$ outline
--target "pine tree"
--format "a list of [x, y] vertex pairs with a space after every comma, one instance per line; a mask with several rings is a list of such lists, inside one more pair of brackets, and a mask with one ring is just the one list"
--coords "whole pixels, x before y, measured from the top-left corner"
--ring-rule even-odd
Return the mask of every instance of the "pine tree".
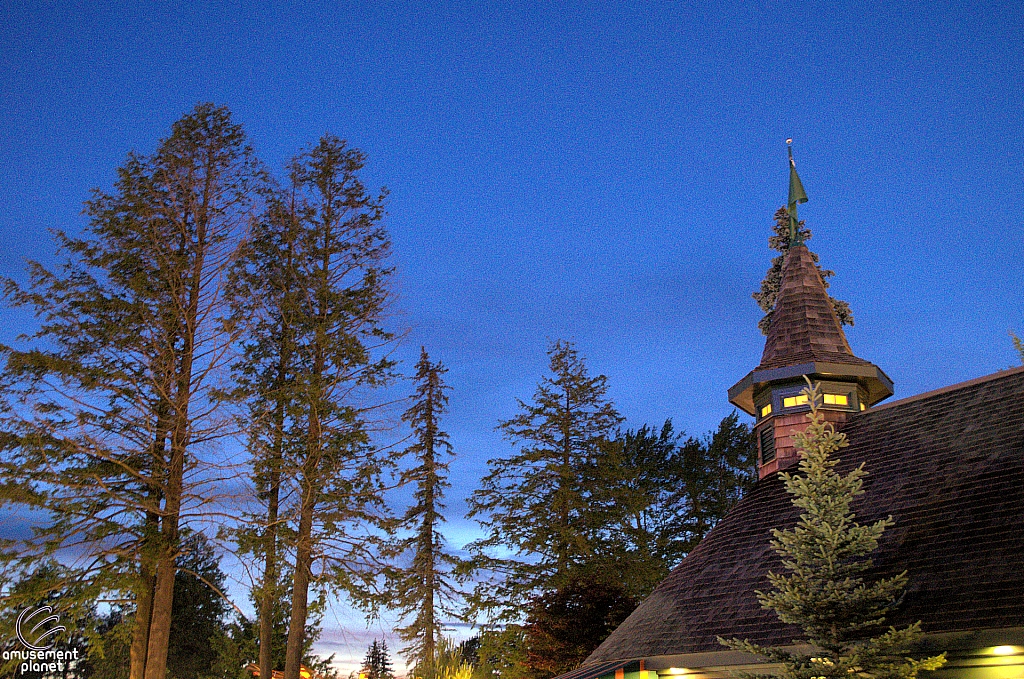
[[226, 109], [202, 103], [176, 123], [152, 156], [129, 155], [110, 194], [97, 191], [85, 210], [90, 220], [83, 239], [55, 233], [65, 261], [54, 273], [32, 262], [28, 290], [7, 281], [4, 290], [10, 304], [32, 308], [42, 325], [27, 350], [3, 347], [5, 384], [3, 470], [9, 481], [6, 498], [44, 510], [52, 520], [22, 553], [29, 559], [37, 546], [51, 553], [73, 544], [91, 565], [86, 576], [97, 591], [121, 592], [134, 598], [136, 609], [130, 675], [134, 679], [164, 679], [180, 533], [186, 519], [216, 497], [198, 486], [202, 462], [194, 444], [208, 445], [227, 433], [214, 415], [213, 388], [237, 334], [224, 320], [223, 283], [251, 214], [263, 175], [241, 130]]
[[[761, 284], [760, 290], [751, 294], [765, 315], [759, 322], [758, 327], [767, 336], [771, 317], [781, 286], [782, 267], [789, 248], [789, 214], [786, 207], [781, 207], [774, 215], [773, 235], [769, 239], [769, 248], [781, 253], [772, 260], [772, 264]], [[829, 297], [840, 324], [854, 326], [853, 314], [847, 302]], [[817, 266], [826, 290], [829, 286], [828, 279], [835, 275], [835, 271], [825, 270]], [[811, 231], [805, 227], [802, 219], [798, 225], [800, 235], [804, 243], [811, 238]], [[811, 253], [816, 266], [818, 261], [818, 254]]]
[[[391, 243], [382, 224], [384, 193], [371, 197], [358, 177], [366, 157], [337, 138], [327, 134], [312, 149], [296, 158], [290, 166], [290, 192], [294, 197], [298, 229], [293, 256], [295, 276], [294, 352], [287, 429], [297, 443], [283, 452], [282, 473], [290, 478], [296, 503], [291, 509], [295, 556], [284, 679], [299, 679], [311, 585], [322, 593], [326, 587], [336, 587], [358, 602], [365, 602], [380, 573], [373, 554], [378, 542], [375, 535], [386, 519], [381, 472], [390, 461], [370, 445], [367, 419], [372, 409], [371, 390], [390, 379], [392, 362], [378, 353], [392, 337], [383, 327], [383, 317], [390, 299], [388, 283], [391, 271], [386, 265]], [[323, 567], [314, 573], [314, 561]]]
[[366, 679], [395, 679], [393, 668], [385, 639], [380, 641], [374, 639], [364, 658], [362, 675], [363, 673]]
[[447, 370], [441, 363], [432, 363], [424, 347], [416, 368], [414, 402], [401, 418], [412, 427], [414, 442], [404, 453], [415, 457], [416, 465], [402, 474], [402, 483], [416, 483], [415, 504], [407, 510], [401, 522], [402, 527], [412, 531], [411, 536], [397, 541], [391, 550], [393, 556], [411, 553], [411, 565], [404, 569], [396, 569], [390, 574], [395, 592], [391, 605], [404, 617], [414, 616], [408, 624], [396, 630], [407, 646], [402, 650], [418, 678], [435, 679], [435, 659], [444, 628], [440, 615], [455, 616], [459, 594], [452, 580], [451, 569], [459, 560], [445, 551], [445, 541], [438, 528], [444, 519], [442, 514], [444, 489], [450, 486], [447, 478], [451, 447], [448, 436], [440, 427], [439, 419], [447, 409], [447, 387], [441, 378]]
[[794, 529], [773, 531], [772, 547], [782, 558], [787, 574], [768, 574], [773, 591], [756, 593], [764, 609], [774, 610], [782, 622], [801, 626], [806, 642], [816, 649], [810, 654], [795, 653], [781, 648], [762, 647], [745, 640], [718, 640], [726, 646], [766, 657], [784, 667], [780, 676], [785, 679], [827, 679], [860, 676], [878, 679], [911, 679], [923, 670], [937, 669], [945, 663], [945, 655], [916, 659], [910, 657], [914, 645], [921, 637], [920, 622], [898, 629], [881, 630], [888, 613], [895, 607], [908, 582], [907, 572], [869, 582], [862, 577], [872, 564], [870, 557], [886, 528], [894, 524], [891, 517], [864, 526], [857, 523], [850, 504], [863, 492], [864, 465], [843, 476], [834, 470], [840, 461], [832, 455], [847, 445], [846, 437], [818, 414], [820, 396], [816, 387], [803, 390], [812, 406], [806, 431], [795, 435], [795, 445], [800, 453], [799, 474], [782, 473], [782, 479], [794, 505], [803, 511]]
[[[622, 418], [606, 398], [607, 379], [603, 376], [590, 377], [585, 363], [571, 342], [557, 341], [548, 349], [551, 375], [540, 382], [531, 404], [519, 400], [520, 414], [498, 425], [507, 439], [522, 446], [512, 457], [489, 460], [490, 472], [470, 499], [470, 516], [477, 516], [489, 535], [469, 545], [475, 556], [475, 567], [498, 575], [498, 582], [483, 581], [474, 591], [471, 608], [497, 610], [505, 620], [518, 616], [516, 605], [539, 591], [554, 588], [567, 580], [573, 570], [593, 557], [596, 543], [583, 476], [584, 469], [598, 457]], [[514, 552], [514, 558], [488, 555], [487, 550], [504, 547]]]

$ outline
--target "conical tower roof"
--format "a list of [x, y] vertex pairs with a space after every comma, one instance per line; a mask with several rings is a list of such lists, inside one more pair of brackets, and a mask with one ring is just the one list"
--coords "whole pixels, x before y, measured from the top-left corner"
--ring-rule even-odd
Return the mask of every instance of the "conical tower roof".
[[781, 286], [772, 315], [762, 358], [757, 370], [767, 370], [817, 361], [870, 365], [868, 361], [858, 358], [853, 354], [830, 300], [812, 254], [804, 244], [790, 247], [785, 259], [781, 277]]
[[772, 315], [760, 364], [728, 391], [729, 401], [750, 414], [755, 415], [754, 392], [763, 385], [806, 376], [811, 379], [853, 379], [864, 387], [866, 405], [872, 405], [893, 395], [893, 383], [882, 370], [870, 362], [854, 355], [833, 308], [812, 254], [803, 243], [794, 243], [787, 252], [782, 271], [780, 289]]

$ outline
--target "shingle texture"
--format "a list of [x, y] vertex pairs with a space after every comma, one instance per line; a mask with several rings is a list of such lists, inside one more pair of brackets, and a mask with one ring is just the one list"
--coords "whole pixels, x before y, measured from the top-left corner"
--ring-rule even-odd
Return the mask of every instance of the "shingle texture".
[[779, 294], [773, 312], [762, 358], [757, 370], [765, 370], [815, 361], [855, 364], [868, 364], [868, 362], [854, 356], [829, 299], [811, 252], [802, 244], [789, 250], [784, 263]]
[[[949, 632], [1024, 626], [1024, 369], [1015, 369], [857, 414], [843, 427], [851, 444], [840, 452], [842, 472], [864, 462], [867, 473], [863, 494], [853, 505], [860, 522], [870, 522], [891, 514], [897, 523], [886, 531], [874, 556], [873, 577], [909, 571], [910, 583], [904, 601], [889, 622], [899, 625], [921, 619], [925, 632]], [[801, 637], [797, 628], [779, 623], [774, 612], [761, 610], [753, 590], [767, 588], [766, 572], [782, 570], [769, 544], [771, 529], [792, 527], [798, 514], [776, 473], [761, 480], [615, 632], [588, 658], [587, 662], [722, 650], [716, 636], [746, 638], [764, 645], [786, 644]]]

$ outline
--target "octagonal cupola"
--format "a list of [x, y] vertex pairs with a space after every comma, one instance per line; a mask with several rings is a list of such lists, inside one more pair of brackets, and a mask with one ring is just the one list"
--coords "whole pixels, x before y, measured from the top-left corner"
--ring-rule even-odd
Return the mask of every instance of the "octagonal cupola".
[[893, 383], [879, 367], [853, 354], [827, 293], [813, 255], [799, 239], [796, 202], [807, 202], [790, 152], [790, 240], [782, 268], [780, 289], [771, 317], [761, 363], [728, 391], [729, 401], [756, 418], [755, 431], [759, 452], [759, 473], [761, 477], [794, 464], [799, 459], [793, 443], [793, 434], [805, 428], [810, 407], [802, 391], [806, 385], [805, 377], [820, 385], [824, 417], [838, 426], [857, 413], [893, 395]]

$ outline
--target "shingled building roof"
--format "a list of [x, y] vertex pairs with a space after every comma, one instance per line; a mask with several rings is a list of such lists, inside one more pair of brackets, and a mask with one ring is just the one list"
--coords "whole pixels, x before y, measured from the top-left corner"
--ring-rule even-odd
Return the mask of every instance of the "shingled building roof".
[[[840, 472], [865, 463], [865, 492], [853, 505], [860, 522], [869, 522], [891, 515], [897, 523], [886, 531], [874, 556], [874, 577], [908, 570], [910, 582], [904, 601], [889, 622], [898, 625], [921, 619], [926, 633], [1024, 627], [1024, 407], [1024, 367], [899, 401], [853, 415], [843, 428], [851, 445], [841, 451]], [[587, 659], [585, 666], [596, 662], [724, 650], [715, 637], [737, 637], [768, 645], [784, 645], [801, 638], [798, 628], [780, 623], [773, 611], [762, 610], [753, 591], [767, 588], [766, 572], [783, 570], [769, 543], [771, 529], [792, 527], [798, 515], [777, 473], [762, 479], [610, 637]], [[829, 330], [833, 343], [812, 350], [850, 353], [844, 337]], [[788, 340], [782, 336], [766, 359], [785, 355]]]
[[757, 370], [766, 370], [816, 361], [850, 364], [870, 364], [853, 354], [830, 301], [812, 254], [804, 244], [792, 247], [787, 253], [781, 277], [781, 286], [771, 318], [763, 355]]

